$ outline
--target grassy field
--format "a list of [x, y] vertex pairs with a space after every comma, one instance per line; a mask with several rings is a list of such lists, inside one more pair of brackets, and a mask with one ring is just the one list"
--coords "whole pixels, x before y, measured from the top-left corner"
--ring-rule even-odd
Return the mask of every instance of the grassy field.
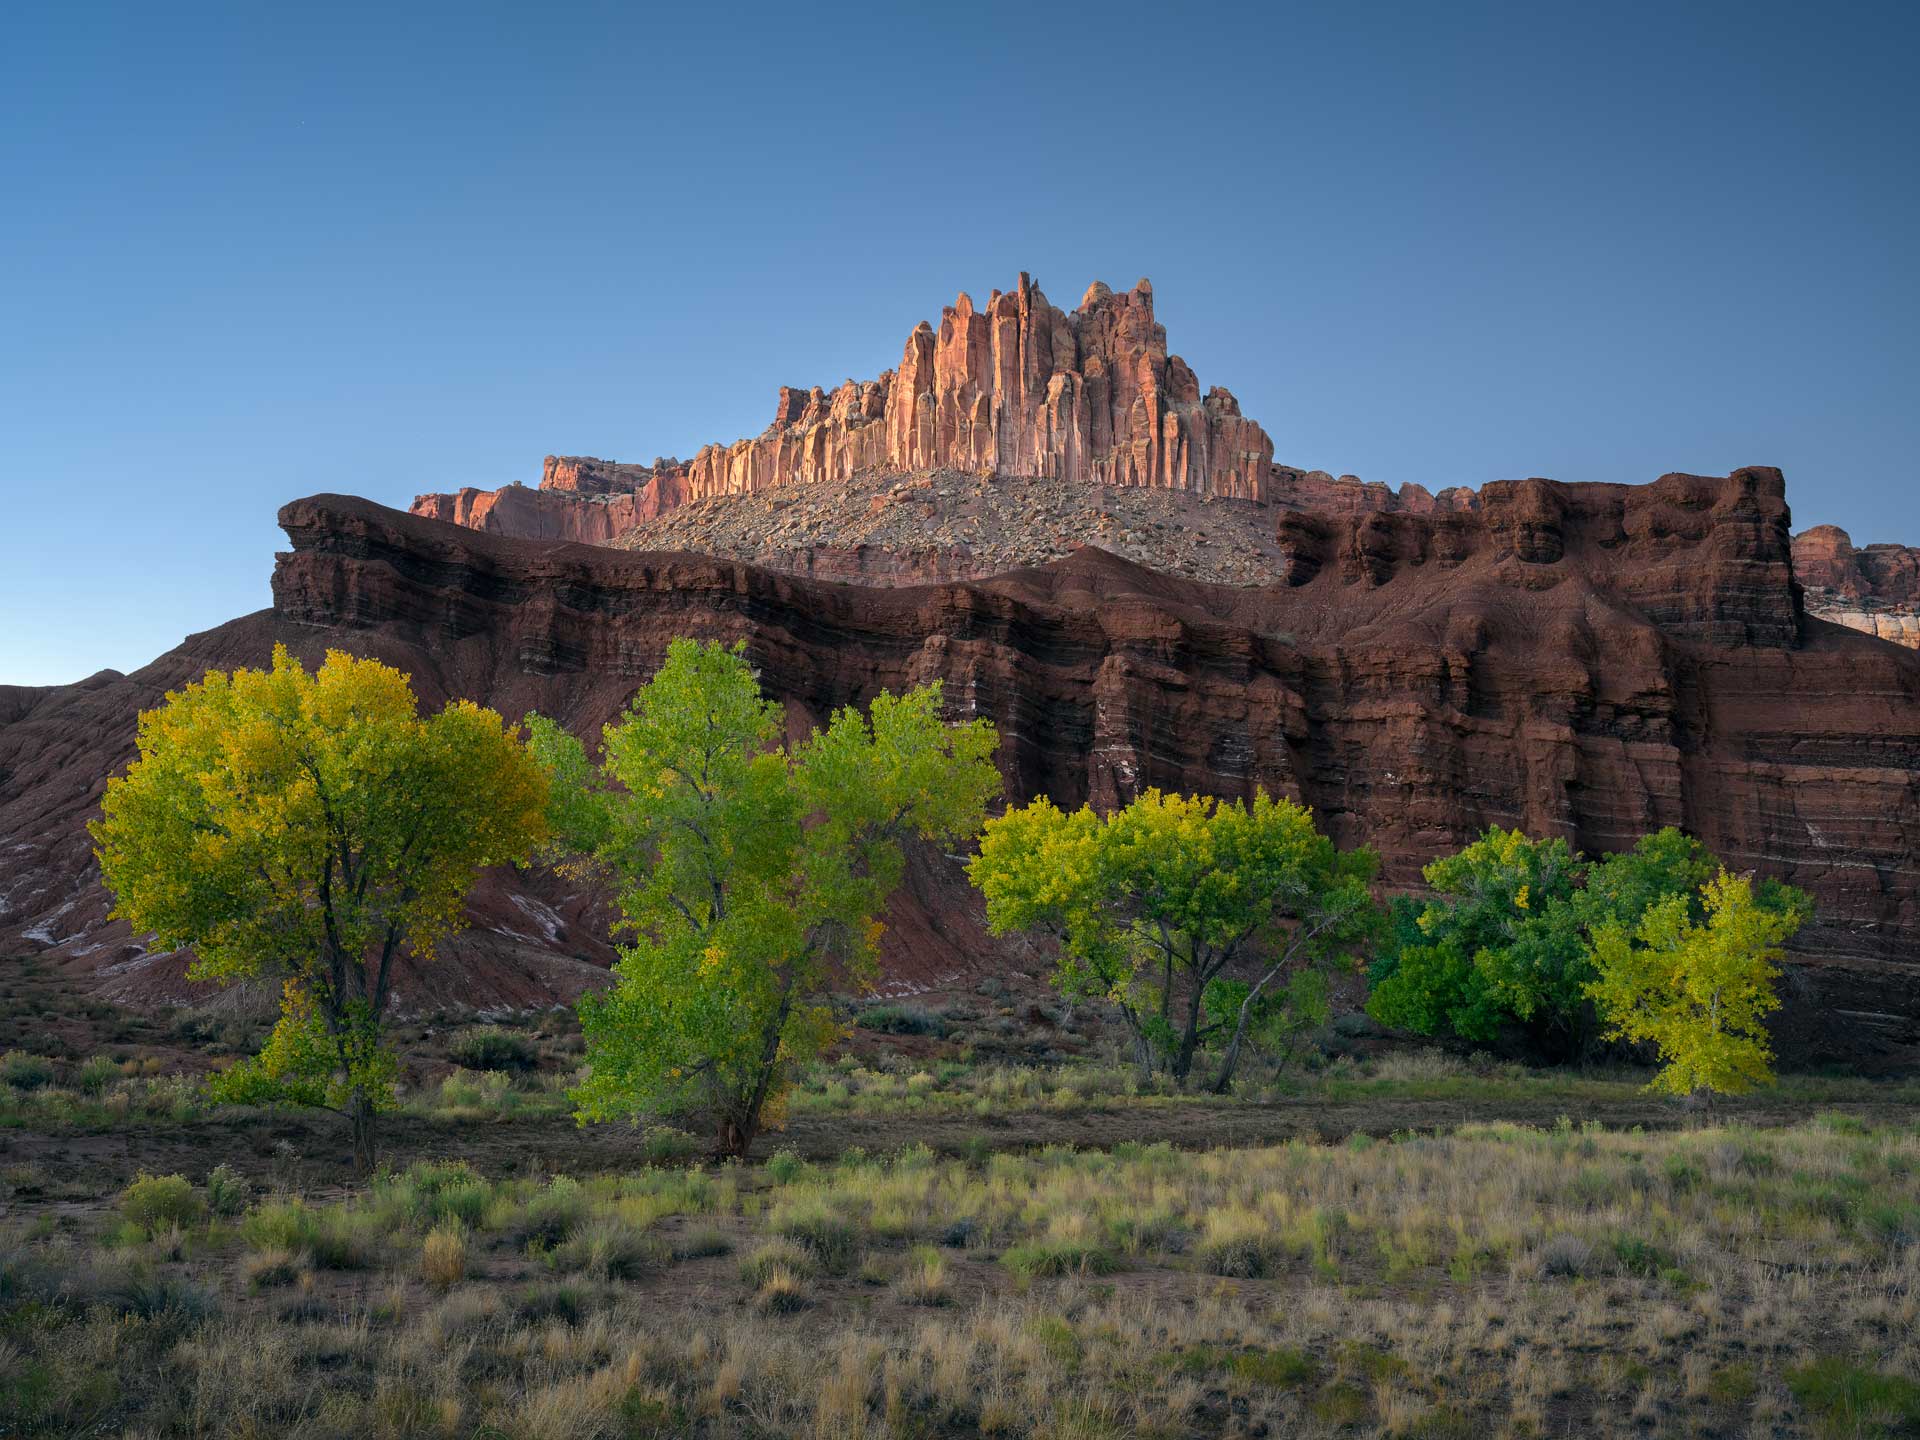
[[1153, 1144], [940, 1154], [923, 1147], [820, 1163], [783, 1148], [751, 1167], [658, 1164], [589, 1175], [486, 1175], [464, 1162], [421, 1163], [358, 1186], [311, 1190], [225, 1163], [192, 1179], [149, 1178], [91, 1197], [44, 1165], [8, 1164], [0, 1304], [0, 1434], [539, 1437], [687, 1435], [1904, 1435], [1920, 1427], [1920, 1129], [1836, 1113], [1783, 1127], [1719, 1126], [1660, 1132], [1472, 1123], [1447, 1134], [1193, 1151]]
[[209, 1106], [194, 1076], [207, 1056], [251, 1044], [239, 1021], [58, 1011], [44, 988], [14, 1045], [59, 1022], [60, 1053], [0, 1055], [0, 1436], [448, 1437], [452, 1440], [670, 1436], [1901, 1436], [1920, 1431], [1920, 1084], [1804, 1076], [1706, 1115], [1647, 1094], [1643, 1072], [1544, 1070], [1426, 1050], [1318, 1057], [1309, 1068], [1264, 1072], [1232, 1098], [1179, 1094], [1091, 1056], [1069, 1025], [1025, 1019], [1021, 1001], [934, 1016], [900, 1006], [866, 1016], [849, 1051], [804, 1075], [787, 1124], [747, 1165], [712, 1166], [687, 1128], [575, 1127], [564, 1094], [578, 1061], [577, 1035], [556, 1021], [418, 1029], [402, 1110], [383, 1122], [389, 1170], [367, 1182], [348, 1178], [346, 1136], [335, 1117]]

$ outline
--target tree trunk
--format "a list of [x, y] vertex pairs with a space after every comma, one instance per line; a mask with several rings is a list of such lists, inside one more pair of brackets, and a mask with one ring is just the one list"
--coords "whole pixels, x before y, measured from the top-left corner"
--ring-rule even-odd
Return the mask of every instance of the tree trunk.
[[1135, 1064], [1142, 1082], [1150, 1081], [1153, 1073], [1153, 1059], [1151, 1046], [1143, 1030], [1137, 1025], [1131, 1025], [1131, 1037], [1134, 1049]]
[[1246, 1015], [1244, 1010], [1236, 1027], [1216, 1078], [1211, 1088], [1213, 1093], [1223, 1095], [1229, 1092], [1243, 1039], [1246, 1020]]
[[1193, 990], [1187, 1001], [1184, 1029], [1179, 1041], [1173, 1064], [1174, 1079], [1184, 1089], [1191, 1073], [1200, 1042], [1200, 1028], [1203, 1015], [1204, 995], [1204, 971], [1196, 966], [1193, 978]]
[[1226, 1094], [1229, 1090], [1252, 1010], [1270, 980], [1279, 973], [1279, 966], [1271, 970], [1251, 989], [1240, 1007], [1235, 1026], [1218, 1074], [1211, 1088], [1215, 1094]]
[[721, 1115], [718, 1137], [718, 1151], [721, 1156], [744, 1159], [757, 1135], [757, 1115], [744, 1117], [729, 1110]]
[[371, 1096], [362, 1088], [356, 1087], [349, 1098], [347, 1112], [351, 1130], [355, 1170], [362, 1175], [371, 1174], [375, 1165], [375, 1110]]
[[1197, 1050], [1198, 1040], [1196, 1028], [1190, 1024], [1186, 1032], [1182, 1037], [1173, 1060], [1172, 1071], [1176, 1084], [1184, 1088], [1192, 1069], [1194, 1057]]

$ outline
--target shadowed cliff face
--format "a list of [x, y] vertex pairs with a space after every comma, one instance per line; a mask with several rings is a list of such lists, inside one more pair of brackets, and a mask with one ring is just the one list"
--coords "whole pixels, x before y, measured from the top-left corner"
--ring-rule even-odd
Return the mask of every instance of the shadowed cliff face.
[[[261, 664], [278, 638], [312, 661], [330, 645], [378, 656], [410, 672], [427, 703], [460, 694], [516, 715], [537, 707], [592, 737], [651, 673], [676, 635], [742, 640], [797, 731], [879, 691], [942, 679], [952, 713], [993, 719], [1011, 794], [1112, 806], [1150, 785], [1243, 797], [1259, 787], [1308, 802], [1338, 840], [1380, 847], [1390, 883], [1415, 884], [1420, 864], [1492, 822], [1565, 837], [1582, 851], [1610, 851], [1665, 823], [1688, 828], [1730, 861], [1809, 888], [1821, 915], [1799, 944], [1808, 966], [1789, 1004], [1796, 1053], [1861, 1056], [1914, 1040], [1919, 1006], [1920, 656], [1799, 614], [1779, 473], [1747, 469], [1724, 479], [1672, 475], [1644, 488], [1520, 481], [1484, 490], [1476, 511], [1284, 516], [1285, 577], [1265, 590], [1205, 585], [1144, 569], [1097, 550], [987, 580], [890, 588], [828, 585], [721, 559], [508, 540], [331, 495], [296, 502], [280, 513], [293, 547], [275, 569], [275, 609], [198, 637], [137, 675], [0, 696], [0, 845], [22, 858], [6, 880], [0, 938], [47, 945], [126, 992], [163, 987], [179, 966], [142, 957], [106, 911], [81, 831], [106, 775], [128, 759], [136, 709], [211, 665]], [[589, 903], [535, 877], [497, 876], [480, 898], [466, 996], [562, 996], [606, 956]], [[953, 861], [921, 856], [895, 920], [886, 965], [906, 984], [1000, 963]]]

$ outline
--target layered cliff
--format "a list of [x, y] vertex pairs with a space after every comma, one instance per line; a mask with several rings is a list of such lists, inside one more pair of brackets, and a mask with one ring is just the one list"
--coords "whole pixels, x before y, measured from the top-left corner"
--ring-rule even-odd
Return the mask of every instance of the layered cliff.
[[1911, 648], [1920, 648], [1920, 549], [1884, 543], [1855, 548], [1845, 529], [1820, 524], [1794, 538], [1793, 553], [1796, 574], [1805, 588], [1807, 608], [1820, 617]]
[[[1820, 907], [1788, 1005], [1791, 1053], [1856, 1058], [1916, 1042], [1920, 1026], [1920, 656], [1800, 614], [1790, 570], [1786, 510], [1778, 472], [1746, 469], [1722, 480], [1672, 475], [1644, 488], [1524, 481], [1486, 489], [1474, 511], [1280, 512], [1284, 582], [1259, 589], [1203, 584], [1137, 566], [1095, 548], [988, 580], [883, 588], [824, 584], [721, 558], [514, 541], [327, 495], [282, 510], [292, 547], [275, 569], [273, 610], [198, 637], [138, 675], [0, 697], [0, 846], [10, 855], [0, 939], [44, 948], [124, 993], [177, 980], [178, 957], [148, 957], [106, 913], [82, 829], [106, 774], [128, 756], [137, 708], [208, 666], [262, 662], [277, 638], [311, 659], [335, 645], [406, 668], [427, 700], [466, 695], [515, 715], [536, 707], [593, 736], [683, 634], [742, 640], [796, 729], [880, 690], [940, 678], [954, 712], [994, 719], [1010, 794], [1112, 805], [1151, 785], [1239, 796], [1259, 787], [1305, 800], [1342, 842], [1378, 845], [1391, 883], [1413, 884], [1423, 861], [1496, 822], [1605, 852], [1665, 823], [1685, 826], [1734, 863], [1809, 887]], [[598, 938], [578, 899], [532, 875], [491, 881], [466, 944], [466, 998], [558, 994], [589, 979]], [[888, 971], [909, 980], [1002, 963], [952, 862], [923, 856], [894, 919]], [[419, 976], [407, 994], [430, 999], [440, 981]]]
[[908, 335], [899, 367], [871, 381], [848, 381], [831, 391], [781, 387], [770, 426], [758, 436], [704, 447], [689, 462], [659, 461], [649, 467], [570, 457], [549, 457], [538, 493], [518, 488], [419, 496], [413, 512], [524, 538], [568, 538], [594, 543], [688, 501], [794, 485], [845, 481], [857, 475], [938, 469], [1266, 500], [1274, 484], [1272, 441], [1223, 388], [1203, 391], [1191, 368], [1169, 349], [1148, 280], [1120, 294], [1096, 282], [1073, 312], [1061, 312], [1023, 272], [1013, 291], [993, 291], [982, 308], [965, 293], [943, 311], [938, 330], [924, 320]]

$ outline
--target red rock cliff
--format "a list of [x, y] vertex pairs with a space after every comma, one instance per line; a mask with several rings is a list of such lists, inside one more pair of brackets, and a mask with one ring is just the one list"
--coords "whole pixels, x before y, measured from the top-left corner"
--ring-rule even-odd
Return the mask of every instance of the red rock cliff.
[[[589, 736], [628, 699], [677, 635], [744, 639], [765, 682], [800, 726], [878, 691], [941, 678], [954, 711], [996, 721], [1010, 792], [1111, 805], [1150, 785], [1233, 796], [1261, 787], [1308, 801], [1333, 835], [1379, 846], [1394, 884], [1489, 823], [1516, 825], [1603, 853], [1665, 823], [1685, 826], [1733, 863], [1809, 887], [1820, 907], [1789, 1002], [1790, 1054], [1861, 1058], [1920, 1038], [1920, 656], [1799, 614], [1789, 568], [1779, 474], [1751, 469], [1720, 480], [1676, 475], [1644, 487], [1517, 482], [1487, 491], [1477, 512], [1291, 514], [1287, 583], [1256, 591], [1182, 581], [1093, 550], [986, 581], [881, 589], [827, 585], [714, 558], [506, 540], [327, 495], [282, 510], [292, 547], [274, 574], [275, 610], [196, 638], [140, 675], [0, 697], [0, 848], [11, 858], [0, 934], [127, 984], [122, 966], [156, 964], [108, 921], [82, 827], [107, 772], [126, 758], [139, 705], [208, 664], [260, 663], [276, 637], [310, 657], [338, 645], [406, 668], [428, 701], [464, 694], [514, 715], [537, 707]], [[963, 885], [938, 865], [916, 871], [887, 964], [907, 975], [996, 962]], [[485, 897], [476, 945], [504, 946], [521, 990], [563, 986], [531, 969], [543, 946], [573, 966], [591, 934], [566, 899], [509, 876]]]
[[1796, 574], [1805, 587], [1807, 608], [1820, 617], [1911, 648], [1920, 648], [1920, 549], [1884, 543], [1855, 548], [1845, 529], [1821, 524], [1794, 538], [1793, 553]]
[[[1168, 349], [1165, 328], [1155, 319], [1152, 286], [1145, 280], [1119, 295], [1096, 282], [1076, 310], [1063, 314], [1024, 273], [1013, 291], [993, 291], [982, 308], [964, 293], [944, 310], [938, 330], [923, 321], [908, 337], [899, 368], [870, 381], [848, 381], [831, 392], [781, 387], [772, 422], [760, 436], [703, 447], [690, 462], [641, 467], [590, 459], [549, 457], [540, 487], [547, 500], [505, 499], [510, 490], [419, 496], [413, 512], [525, 538], [568, 538], [603, 544], [613, 527], [686, 501], [794, 484], [837, 481], [864, 472], [945, 469], [1175, 490], [1266, 501], [1273, 489], [1272, 441], [1223, 388], [1203, 392], [1192, 370]], [[616, 501], [633, 496], [633, 510], [574, 511], [582, 500]]]

